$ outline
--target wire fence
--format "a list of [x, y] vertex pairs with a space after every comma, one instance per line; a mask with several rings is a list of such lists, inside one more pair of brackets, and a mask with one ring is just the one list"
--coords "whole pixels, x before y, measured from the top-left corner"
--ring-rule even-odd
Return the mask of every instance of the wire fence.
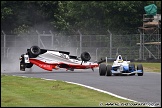
[[[3, 32], [2, 34], [1, 32], [1, 59], [5, 58], [9, 59], [17, 57], [17, 58], [23, 53], [25, 53], [27, 48], [29, 48], [34, 45], [37, 45], [42, 48], [49, 49], [59, 50], [68, 51], [70, 52], [70, 55], [75, 55], [80, 56], [80, 54], [84, 51], [88, 51], [91, 55], [91, 61], [98, 60], [103, 57], [114, 58], [119, 54], [121, 55], [128, 60], [131, 60], [140, 59], [140, 46], [136, 43], [140, 43], [140, 34], [121, 35], [117, 35], [111, 34], [111, 32], [105, 35], [86, 35], [79, 33], [75, 35], [67, 35], [55, 34], [50, 31], [49, 33], [42, 33], [42, 34], [37, 31], [37, 33], [35, 34], [12, 35], [8, 35]], [[153, 45], [146, 48], [149, 49], [144, 51], [144, 58], [142, 59], [150, 58], [153, 56], [160, 58], [161, 58], [161, 50], [157, 49], [157, 46]]]

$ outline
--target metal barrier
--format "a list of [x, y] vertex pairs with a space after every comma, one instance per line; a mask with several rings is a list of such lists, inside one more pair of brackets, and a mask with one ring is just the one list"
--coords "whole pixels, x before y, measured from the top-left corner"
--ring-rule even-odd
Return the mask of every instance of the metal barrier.
[[[140, 34], [120, 35], [113, 35], [109, 30], [107, 35], [83, 35], [79, 30], [77, 35], [67, 35], [55, 34], [51, 31], [48, 33], [42, 33], [42, 34], [37, 31], [36, 32], [37, 34], [14, 35], [13, 35], [8, 35], [3, 32], [2, 31], [1, 38], [1, 57], [5, 58], [9, 58], [14, 56], [16, 57], [21, 55], [19, 54], [25, 53], [26, 49], [31, 47], [33, 45], [37, 45], [41, 47], [41, 48], [52, 49], [69, 51], [71, 55], [75, 55], [80, 56], [81, 52], [83, 51], [87, 51], [91, 54], [92, 58], [92, 60], [96, 60], [102, 58], [102, 57], [115, 58], [119, 54], [128, 59], [140, 59], [140, 47], [136, 44], [140, 42]], [[161, 59], [161, 51], [160, 49], [160, 53], [153, 49], [157, 49], [153, 47], [149, 49], [147, 49], [144, 53], [144, 59], [145, 59], [153, 55], [154, 57], [155, 58], [160, 56]]]

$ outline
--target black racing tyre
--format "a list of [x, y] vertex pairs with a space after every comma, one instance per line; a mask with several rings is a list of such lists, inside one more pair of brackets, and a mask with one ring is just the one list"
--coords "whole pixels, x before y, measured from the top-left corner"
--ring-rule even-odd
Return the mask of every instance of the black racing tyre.
[[20, 63], [20, 69], [21, 71], [25, 71], [25, 63], [21, 62]]
[[106, 72], [106, 64], [100, 64], [99, 67], [99, 75], [101, 76], [105, 76]]
[[83, 61], [89, 61], [91, 58], [90, 54], [87, 52], [83, 52], [81, 55], [82, 62]]
[[26, 63], [26, 68], [30, 68], [34, 65], [32, 63]]
[[138, 73], [138, 76], [143, 76], [143, 68], [142, 64], [138, 64], [137, 66], [137, 70], [142, 70], [142, 73]]
[[39, 55], [41, 53], [41, 49], [37, 46], [32, 46], [30, 49], [30, 53], [33, 55]]
[[112, 66], [111, 65], [107, 65], [106, 68], [106, 74], [104, 75], [108, 76], [112, 76], [112, 71], [111, 73]]

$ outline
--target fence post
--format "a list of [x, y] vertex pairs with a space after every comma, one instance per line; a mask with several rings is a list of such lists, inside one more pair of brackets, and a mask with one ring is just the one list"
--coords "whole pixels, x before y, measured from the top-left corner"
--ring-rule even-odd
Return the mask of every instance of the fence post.
[[139, 60], [142, 60], [142, 34], [140, 30], [138, 28], [138, 30], [140, 33], [140, 43], [139, 56]]
[[110, 35], [110, 58], [112, 58], [112, 34], [108, 28], [107, 32], [108, 31]]
[[96, 62], [98, 58], [97, 50], [98, 52], [98, 48], [96, 48]]
[[36, 33], [38, 34], [38, 45], [40, 48], [40, 34], [36, 29]]
[[78, 50], [78, 46], [76, 49], [76, 57], [78, 54], [77, 55]]
[[82, 35], [80, 31], [78, 29], [78, 32], [80, 36], [80, 55], [82, 52]]
[[4, 36], [4, 57], [5, 59], [6, 51], [6, 35], [2, 29], [2, 32]]
[[7, 59], [8, 57], [8, 52], [9, 48], [7, 48]]
[[116, 58], [119, 54], [119, 47], [117, 47], [116, 54]]
[[51, 44], [52, 48], [54, 47], [53, 44], [53, 36], [54, 36], [51, 30], [49, 31], [52, 35], [52, 46]]

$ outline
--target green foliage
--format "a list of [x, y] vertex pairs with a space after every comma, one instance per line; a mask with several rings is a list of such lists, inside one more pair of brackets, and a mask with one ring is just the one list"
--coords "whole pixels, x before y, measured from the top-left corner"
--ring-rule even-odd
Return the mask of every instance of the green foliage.
[[30, 28], [38, 29], [38, 25], [41, 25], [42, 29], [42, 30], [47, 28], [53, 30], [60, 32], [68, 32], [70, 33], [75, 32], [79, 30], [83, 33], [86, 34], [106, 34], [108, 29], [114, 33], [117, 34], [121, 34], [134, 33], [138, 32], [136, 28], [142, 25], [142, 17], [144, 13], [145, 15], [144, 6], [148, 5], [153, 3], [157, 5], [159, 14], [161, 11], [161, 1], [1, 1], [1, 14], [2, 12], [1, 18], [2, 24], [1, 26], [4, 31], [9, 31], [20, 28], [21, 26], [25, 25], [29, 27]]
[[6, 16], [13, 14], [11, 9], [6, 7], [5, 6], [2, 10], [1, 8], [1, 14], [2, 12], [1, 19], [4, 20]]
[[29, 27], [27, 25], [23, 24], [23, 25], [18, 27], [14, 29], [14, 33], [19, 34], [27, 33], [29, 31], [27, 31]]

